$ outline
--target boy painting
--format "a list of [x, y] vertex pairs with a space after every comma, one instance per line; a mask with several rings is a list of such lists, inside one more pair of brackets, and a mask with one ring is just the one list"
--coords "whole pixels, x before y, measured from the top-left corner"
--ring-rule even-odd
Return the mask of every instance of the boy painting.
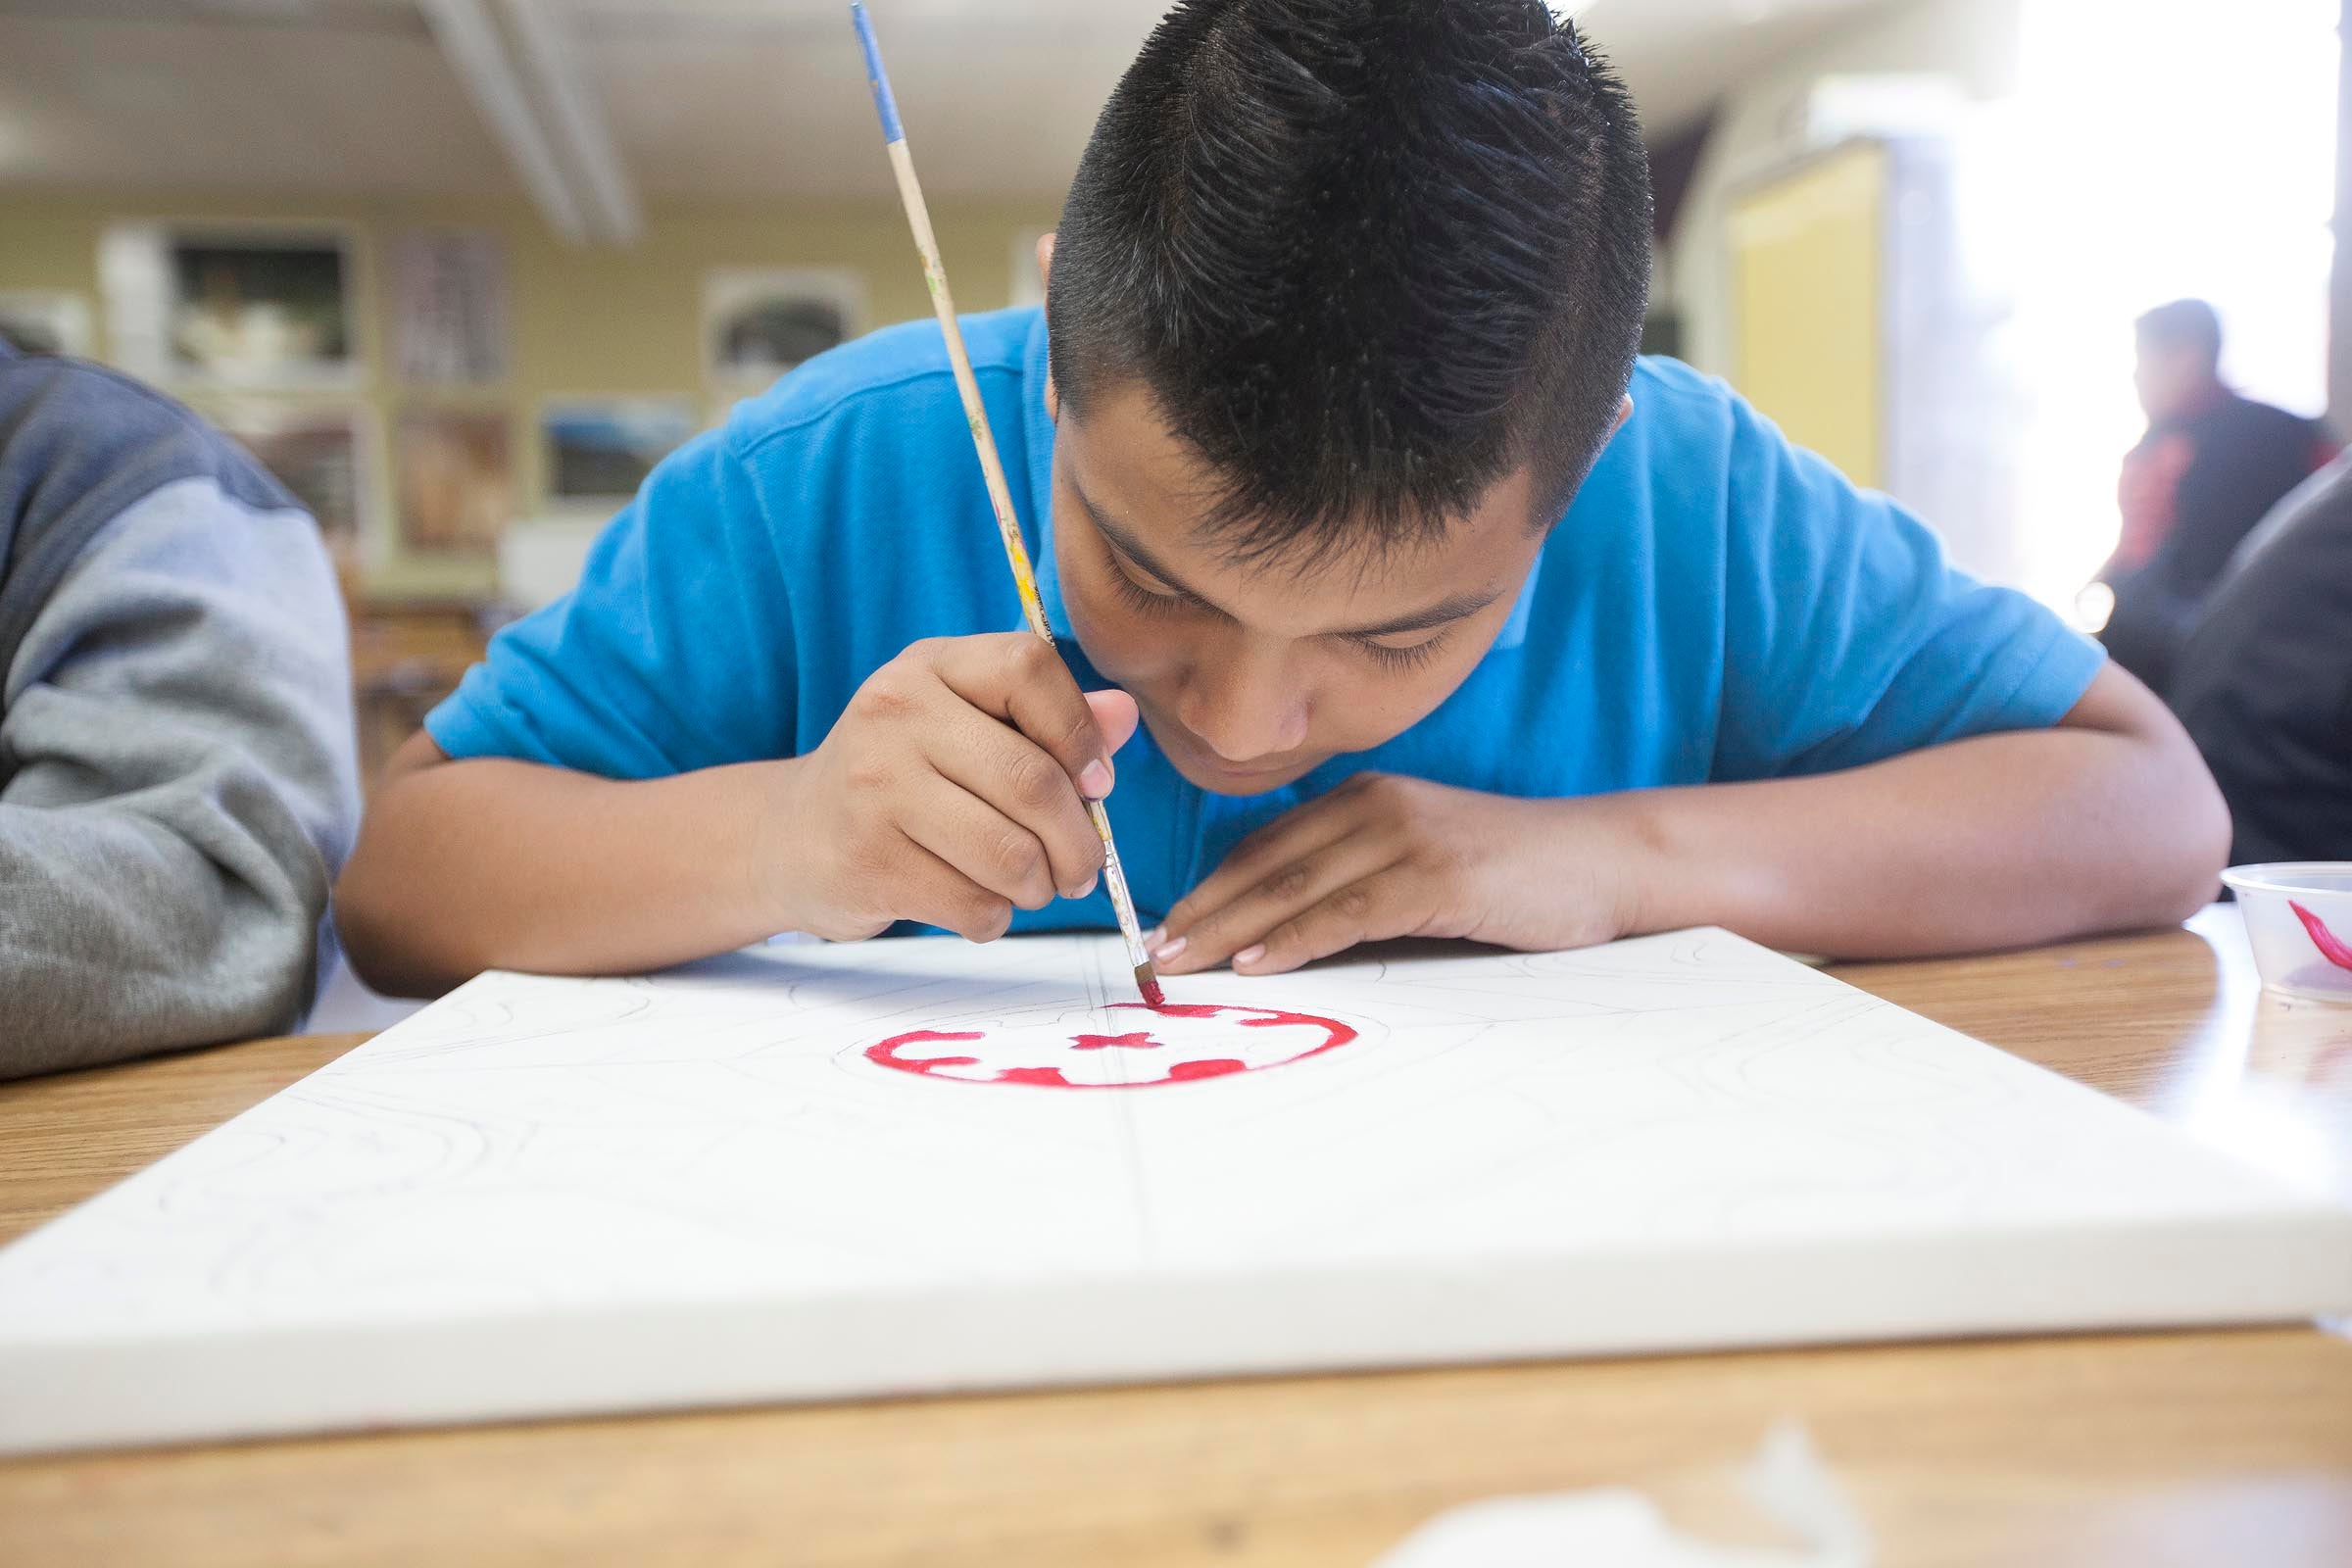
[[1106, 795], [1162, 974], [1278, 972], [1367, 940], [1418, 933], [1545, 949], [1712, 921], [1772, 945], [1852, 956], [1936, 953], [2178, 919], [2208, 896], [2229, 838], [2225, 812], [2196, 754], [2159, 703], [2031, 602], [1951, 571], [1925, 526], [1794, 448], [1721, 384], [1635, 354], [1649, 269], [1647, 170], [1632, 107], [1603, 64], [1537, 0], [1192, 0], [1154, 32], [1099, 120], [1045, 263], [1048, 307], [974, 317], [965, 328], [1061, 651], [1023, 633], [938, 332], [930, 323], [888, 330], [812, 361], [661, 468], [603, 537], [574, 595], [508, 631], [395, 763], [339, 893], [352, 956], [377, 986], [430, 992], [489, 965], [572, 973], [643, 970], [790, 930], [852, 940], [909, 921], [967, 936], [1110, 924], [1082, 797]]

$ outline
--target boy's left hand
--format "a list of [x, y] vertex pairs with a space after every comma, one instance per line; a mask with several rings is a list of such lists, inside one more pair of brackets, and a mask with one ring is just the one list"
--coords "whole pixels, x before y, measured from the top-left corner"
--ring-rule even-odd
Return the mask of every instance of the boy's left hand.
[[1154, 947], [1154, 965], [1163, 975], [1192, 973], [1229, 961], [1242, 974], [1279, 973], [1363, 942], [1407, 936], [1465, 938], [1528, 951], [1589, 946], [1629, 933], [1637, 922], [1637, 845], [1609, 800], [1523, 800], [1460, 789], [1403, 776], [1366, 772], [1280, 817], [1239, 844], [1220, 867], [1172, 908]]

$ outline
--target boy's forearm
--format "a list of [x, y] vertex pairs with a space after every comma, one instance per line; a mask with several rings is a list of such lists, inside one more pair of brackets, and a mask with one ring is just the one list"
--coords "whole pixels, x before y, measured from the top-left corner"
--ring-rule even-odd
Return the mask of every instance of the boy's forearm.
[[397, 994], [429, 996], [493, 966], [565, 975], [641, 972], [759, 941], [779, 929], [759, 879], [758, 832], [789, 788], [791, 761], [754, 762], [640, 782], [618, 782], [517, 761], [480, 759], [395, 769], [372, 803], [364, 833], [336, 893], [338, 926], [355, 968], [372, 987]]
[[2178, 921], [2210, 898], [2229, 846], [2229, 815], [2191, 744], [2135, 682], [2129, 693], [2101, 690], [2059, 728], [1980, 737], [1820, 777], [1663, 791], [1621, 799], [1655, 869], [1642, 880], [1640, 925], [1646, 931], [1717, 923], [1776, 947], [1844, 957], [1892, 957], [2012, 946]]

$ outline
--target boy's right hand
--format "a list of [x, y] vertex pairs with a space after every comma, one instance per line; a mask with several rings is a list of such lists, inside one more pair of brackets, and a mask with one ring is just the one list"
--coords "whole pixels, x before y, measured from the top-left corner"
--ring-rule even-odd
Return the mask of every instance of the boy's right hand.
[[927, 640], [913, 644], [864, 681], [819, 748], [790, 764], [788, 796], [762, 823], [758, 872], [781, 929], [805, 931], [832, 940], [862, 940], [903, 919], [932, 924], [983, 942], [1004, 934], [1013, 911], [1090, 893], [1103, 863], [1102, 846], [1084, 806], [1112, 789], [1110, 755], [1132, 735], [1139, 719], [1134, 700], [1118, 690], [1082, 694], [1054, 649], [1029, 632]]

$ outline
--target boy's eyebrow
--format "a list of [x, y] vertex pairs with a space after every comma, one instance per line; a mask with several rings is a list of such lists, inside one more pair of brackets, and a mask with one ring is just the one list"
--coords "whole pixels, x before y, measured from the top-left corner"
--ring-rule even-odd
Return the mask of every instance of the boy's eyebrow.
[[1072, 489], [1096, 529], [1111, 542], [1122, 555], [1171, 588], [1213, 608], [1213, 602], [1199, 592], [1159, 562], [1139, 542], [1128, 528], [1111, 517], [1073, 483]]
[[[1373, 638], [1434, 628], [1465, 617], [1489, 607], [1499, 597], [1499, 591], [1471, 591], [1460, 592], [1422, 610], [1377, 624], [1338, 630], [1324, 634], [1352, 638]], [[1073, 491], [1095, 527], [1124, 556], [1164, 584], [1212, 609], [1219, 607], [1152, 557], [1125, 526], [1113, 519], [1073, 484]]]
[[1423, 610], [1375, 625], [1352, 628], [1335, 634], [1354, 638], [1379, 637], [1434, 628], [1463, 618], [1489, 607], [1499, 597], [1499, 592], [1467, 591], [1452, 596]]

